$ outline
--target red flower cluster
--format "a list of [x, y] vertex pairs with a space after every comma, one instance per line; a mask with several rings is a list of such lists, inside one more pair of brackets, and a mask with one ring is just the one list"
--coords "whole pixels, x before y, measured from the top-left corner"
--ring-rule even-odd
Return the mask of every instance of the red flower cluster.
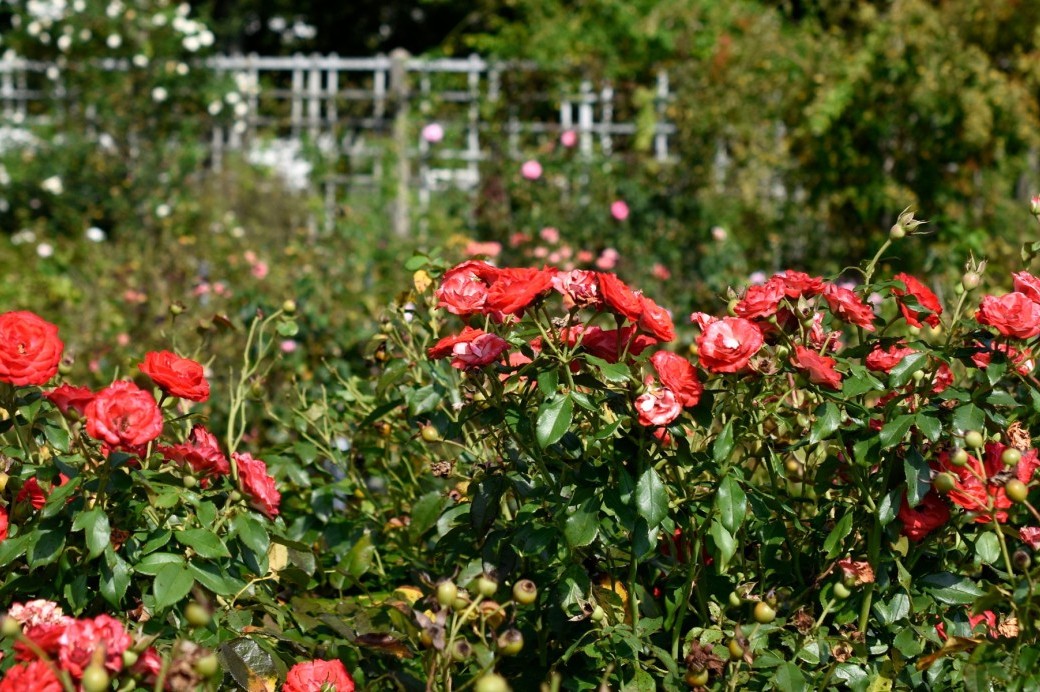
[[[906, 289], [892, 288], [892, 294], [898, 298], [909, 296], [913, 297], [921, 307], [925, 308], [929, 313], [924, 317], [923, 322], [933, 327], [939, 326], [943, 308], [937, 296], [915, 277], [904, 273], [895, 274], [894, 279], [903, 283]], [[899, 301], [899, 308], [904, 318], [909, 325], [920, 328], [922, 324], [920, 317], [921, 313], [914, 308], [909, 307], [905, 301]]]
[[[947, 495], [953, 503], [976, 515], [975, 522], [986, 523], [992, 521], [988, 506], [991, 500], [998, 522], [1007, 522], [1007, 511], [1013, 504], [1006, 494], [1003, 482], [996, 481], [1007, 468], [1001, 458], [1008, 446], [997, 442], [988, 442], [985, 446], [982, 462], [969, 454], [967, 463], [963, 466], [953, 465], [949, 451], [941, 452], [938, 458], [939, 470], [951, 472], [956, 480], [955, 486]], [[1030, 449], [1023, 452], [1018, 462], [1011, 470], [1014, 477], [1028, 485], [1040, 463], [1036, 451]]]
[[0, 314], [0, 380], [16, 386], [43, 385], [57, 373], [64, 346], [58, 335], [58, 328], [30, 311], [15, 311]]
[[34, 601], [23, 605], [12, 606], [9, 615], [22, 623], [24, 636], [32, 641], [33, 647], [23, 641], [16, 642], [14, 648], [16, 660], [29, 665], [12, 667], [0, 685], [0, 689], [48, 689], [49, 679], [44, 673], [40, 687], [19, 688], [14, 685], [18, 680], [27, 679], [29, 672], [42, 670], [33, 662], [42, 662], [38, 652], [42, 652], [77, 681], [83, 676], [84, 669], [91, 664], [96, 650], [103, 650], [103, 667], [116, 674], [123, 668], [122, 653], [131, 647], [132, 641], [121, 622], [110, 616], [103, 614], [91, 619], [77, 619], [62, 615], [60, 608], [48, 601]]
[[249, 453], [236, 453], [232, 453], [232, 458], [235, 462], [242, 491], [250, 500], [253, 507], [272, 519], [279, 514], [280, 495], [273, 477], [268, 474], [266, 463], [262, 460], [253, 458]]
[[195, 424], [192, 429], [187, 442], [171, 446], [162, 445], [157, 448], [166, 458], [181, 464], [186, 464], [191, 468], [192, 472], [204, 476], [223, 476], [230, 473], [230, 466], [227, 458], [221, 450], [216, 437], [200, 424]]
[[352, 692], [356, 689], [354, 682], [341, 661], [314, 660], [297, 664], [288, 671], [282, 692], [316, 692], [320, 690], [324, 692]]
[[459, 369], [468, 370], [481, 368], [497, 360], [509, 347], [508, 342], [496, 335], [477, 328], [466, 326], [460, 334], [443, 338], [428, 350], [427, 354], [430, 359], [439, 359], [452, 355], [451, 365]]
[[181, 357], [169, 351], [148, 352], [144, 360], [138, 367], [142, 372], [150, 377], [160, 389], [168, 395], [198, 402], [204, 402], [209, 399], [210, 387], [205, 377], [202, 365], [193, 360]]
[[102, 441], [111, 447], [135, 450], [154, 440], [161, 434], [163, 427], [162, 414], [152, 394], [141, 389], [131, 381], [122, 380], [114, 382], [96, 394], [86, 406], [84, 412], [87, 420], [86, 431], [92, 437]]

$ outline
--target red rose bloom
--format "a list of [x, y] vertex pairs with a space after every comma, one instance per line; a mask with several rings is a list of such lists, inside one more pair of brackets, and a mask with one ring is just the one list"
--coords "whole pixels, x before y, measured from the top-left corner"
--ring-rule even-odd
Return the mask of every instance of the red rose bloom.
[[674, 353], [666, 351], [657, 351], [651, 357], [651, 362], [662, 385], [674, 393], [676, 398], [682, 407], [687, 408], [694, 407], [699, 401], [703, 388], [697, 377], [696, 370], [688, 360]]
[[652, 386], [651, 384], [647, 392], [637, 398], [634, 403], [638, 416], [638, 422], [645, 427], [660, 426], [665, 426], [671, 423], [680, 415], [682, 408], [674, 393], [666, 387]]
[[835, 359], [821, 355], [796, 343], [794, 356], [790, 359], [794, 366], [806, 372], [811, 382], [835, 389], [841, 389], [841, 375], [834, 369]]
[[914, 508], [910, 508], [904, 495], [898, 515], [903, 525], [902, 533], [913, 541], [918, 542], [924, 539], [928, 534], [947, 523], [950, 517], [950, 510], [946, 503], [936, 491], [932, 490], [922, 498], [921, 502]]
[[599, 273], [600, 292], [606, 305], [611, 312], [634, 323], [638, 322], [642, 314], [644, 307], [640, 294], [634, 291], [613, 274], [605, 273]]
[[1032, 301], [1026, 294], [1015, 292], [1000, 297], [984, 296], [974, 318], [981, 324], [992, 326], [1001, 334], [1007, 337], [1022, 339], [1028, 339], [1040, 334], [1040, 304]]
[[354, 692], [355, 684], [340, 660], [314, 660], [297, 664], [288, 671], [282, 692], [317, 692], [321, 690], [328, 690], [332, 692]]
[[778, 279], [783, 283], [785, 291], [787, 297], [795, 300], [802, 296], [811, 297], [822, 293], [824, 289], [824, 283], [822, 277], [812, 277], [806, 273], [794, 270], [786, 270], [773, 275], [773, 279]]
[[216, 437], [200, 424], [195, 424], [192, 429], [187, 442], [169, 447], [163, 446], [161, 450], [165, 457], [179, 463], [189, 465], [193, 472], [206, 476], [221, 476], [230, 474], [230, 466], [227, 458], [221, 450]]
[[92, 619], [92, 624], [95, 641], [104, 646], [105, 654], [105, 667], [113, 672], [119, 672], [123, 666], [122, 655], [133, 643], [122, 622], [106, 614], [101, 614]]
[[509, 347], [509, 343], [500, 337], [482, 330], [466, 326], [460, 334], [443, 338], [427, 351], [428, 358], [435, 360], [452, 355], [451, 365], [456, 368], [466, 370], [476, 369], [487, 365], [497, 360]]
[[1022, 375], [1028, 375], [1033, 371], [1035, 364], [1031, 351], [1027, 349], [1019, 350], [1005, 343], [988, 345], [978, 344], [980, 349], [970, 357], [977, 368], [984, 369], [989, 366], [995, 353], [1003, 354], [1007, 361], [1012, 364], [1017, 372]]
[[744, 297], [734, 306], [734, 311], [737, 316], [747, 319], [755, 319], [768, 317], [776, 313], [780, 303], [786, 296], [786, 286], [783, 280], [773, 277], [764, 284], [750, 286], [746, 289]]
[[696, 340], [701, 365], [708, 371], [722, 373], [734, 373], [743, 369], [764, 343], [764, 337], [760, 328], [754, 323], [743, 318], [728, 317], [708, 322], [691, 315], [692, 320], [701, 322], [703, 331]]
[[[907, 289], [892, 288], [892, 294], [898, 297], [909, 295], [913, 296], [921, 306], [932, 313], [924, 318], [924, 322], [933, 327], [937, 327], [940, 323], [939, 317], [942, 313], [943, 309], [936, 295], [916, 278], [904, 273], [899, 273], [893, 278], [897, 281], [901, 281]], [[899, 301], [899, 307], [907, 323], [918, 328], [922, 326], [917, 310], [907, 306], [903, 301]]]
[[1013, 274], [1014, 287], [1014, 291], [1025, 295], [1034, 302], [1040, 303], [1040, 279], [1032, 275], [1029, 272], [1023, 271]]
[[63, 342], [58, 338], [58, 327], [27, 311], [16, 311], [0, 314], [0, 380], [16, 386], [43, 385], [56, 374], [63, 350]]
[[552, 280], [555, 269], [546, 269], [524, 268], [520, 269], [503, 269], [499, 271], [495, 280], [488, 289], [484, 311], [497, 319], [502, 319], [504, 315], [519, 316], [538, 299], [543, 296], [552, 289]]
[[872, 308], [861, 300], [853, 291], [833, 284], [828, 284], [824, 287], [823, 294], [833, 315], [843, 321], [860, 327], [869, 331], [874, 331], [873, 321], [875, 316]]
[[26, 664], [12, 666], [0, 681], [0, 692], [63, 692], [64, 689], [61, 682], [49, 664], [42, 660], [34, 660]]
[[140, 447], [157, 438], [163, 430], [162, 414], [151, 393], [140, 389], [131, 381], [116, 381], [98, 393], [85, 409], [87, 421], [86, 430], [89, 435], [114, 447]]
[[40, 486], [38, 480], [34, 477], [30, 477], [23, 485], [16, 496], [15, 501], [16, 504], [24, 501], [28, 501], [34, 509], [38, 510], [43, 508], [46, 503], [47, 496]]
[[68, 415], [69, 408], [75, 410], [82, 416], [86, 407], [94, 397], [94, 393], [86, 387], [77, 387], [63, 384], [58, 387], [49, 391], [43, 392], [43, 396], [57, 406], [63, 415]]
[[486, 262], [470, 260], [462, 263], [449, 270], [443, 275], [441, 284], [435, 292], [439, 307], [443, 307], [452, 313], [464, 317], [483, 312], [489, 287], [494, 281], [500, 270]]
[[6, 509], [0, 507], [0, 541], [6, 540], [8, 536], [9, 526], [9, 518]]
[[661, 342], [668, 342], [674, 340], [676, 336], [671, 315], [654, 301], [642, 295], [641, 299], [642, 311], [637, 323], [639, 328], [653, 336]]
[[866, 367], [872, 370], [888, 373], [894, 367], [905, 358], [915, 353], [913, 349], [903, 346], [897, 343], [883, 349], [879, 344], [866, 358], [865, 363]]
[[569, 309], [576, 307], [582, 308], [586, 307], [599, 308], [602, 304], [602, 299], [600, 294], [598, 277], [595, 272], [577, 269], [572, 271], [556, 273], [552, 278], [552, 287], [563, 296], [565, 307]]
[[1040, 527], [1023, 527], [1019, 529], [1019, 537], [1024, 542], [1034, 551], [1040, 549]]
[[122, 654], [133, 643], [120, 622], [108, 615], [100, 615], [92, 620], [75, 620], [69, 619], [59, 640], [58, 659], [63, 670], [67, 671], [76, 681], [82, 677], [84, 669], [90, 665], [95, 651], [99, 648], [103, 648], [105, 652], [104, 666], [110, 671], [117, 672], [123, 667]]
[[648, 348], [657, 345], [658, 341], [651, 336], [637, 333], [636, 327], [628, 327], [612, 330], [604, 330], [599, 327], [594, 327], [583, 328], [579, 326], [561, 331], [561, 339], [567, 346], [572, 347], [576, 345], [580, 339], [581, 348], [588, 353], [611, 363], [617, 363], [624, 352], [631, 358], [639, 355]]
[[210, 386], [205, 378], [203, 366], [194, 360], [181, 357], [169, 351], [147, 352], [144, 362], [138, 366], [140, 370], [151, 378], [160, 389], [168, 395], [203, 403], [209, 398]]
[[253, 458], [250, 453], [233, 453], [232, 458], [236, 463], [241, 489], [248, 496], [253, 507], [272, 519], [279, 514], [280, 493], [278, 492], [274, 478], [268, 474], [266, 463], [261, 460]]

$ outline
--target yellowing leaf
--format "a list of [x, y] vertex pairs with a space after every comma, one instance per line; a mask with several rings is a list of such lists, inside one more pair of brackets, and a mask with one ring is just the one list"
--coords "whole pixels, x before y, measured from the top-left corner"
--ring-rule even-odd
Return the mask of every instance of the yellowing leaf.
[[286, 546], [272, 542], [269, 547], [267, 553], [269, 564], [269, 568], [271, 572], [279, 572], [285, 569], [288, 564], [289, 560], [288, 550]]
[[413, 283], [415, 288], [418, 293], [423, 293], [429, 288], [432, 283], [432, 280], [428, 273], [424, 270], [420, 269], [413, 274]]

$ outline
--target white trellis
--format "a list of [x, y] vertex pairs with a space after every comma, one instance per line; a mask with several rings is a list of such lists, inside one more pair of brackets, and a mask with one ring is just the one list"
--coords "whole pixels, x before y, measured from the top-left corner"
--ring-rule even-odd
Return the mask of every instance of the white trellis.
[[[415, 58], [400, 50], [388, 55], [359, 58], [322, 55], [276, 57], [252, 55], [216, 56], [206, 61], [210, 68], [236, 77], [243, 101], [234, 126], [215, 129], [211, 141], [216, 166], [227, 150], [248, 150], [269, 139], [292, 140], [297, 151], [305, 145], [319, 150], [329, 169], [314, 183], [322, 186], [329, 224], [342, 189], [385, 184], [387, 172], [393, 174], [397, 188], [394, 218], [395, 231], [405, 233], [409, 225], [408, 204], [414, 190], [424, 212], [436, 193], [453, 189], [475, 191], [480, 185], [480, 163], [495, 154], [518, 158], [544, 138], [572, 129], [577, 137], [577, 151], [581, 157], [607, 156], [628, 150], [638, 133], [651, 138], [650, 156], [661, 162], [671, 161], [670, 140], [676, 129], [667, 119], [667, 108], [672, 98], [667, 73], [660, 73], [652, 90], [653, 132], [639, 132], [647, 127], [645, 111], [633, 104], [634, 92], [616, 90], [612, 84], [581, 80], [540, 93], [528, 91], [526, 78], [539, 71], [532, 64], [491, 62], [474, 55], [464, 58]], [[25, 119], [31, 102], [43, 96], [40, 86], [48, 65], [17, 59], [0, 59], [0, 112], [7, 121]], [[423, 124], [438, 121], [450, 135], [433, 146], [419, 135]], [[394, 161], [394, 171], [383, 170], [388, 161]], [[561, 75], [548, 75], [552, 81], [563, 80]], [[642, 126], [635, 121], [640, 111]]]

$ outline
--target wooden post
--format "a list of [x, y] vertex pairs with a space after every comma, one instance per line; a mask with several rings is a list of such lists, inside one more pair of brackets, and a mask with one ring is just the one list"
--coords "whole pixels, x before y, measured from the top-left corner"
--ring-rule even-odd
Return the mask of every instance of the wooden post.
[[409, 139], [409, 91], [407, 62], [410, 56], [407, 50], [396, 49], [391, 52], [390, 95], [394, 111], [393, 128], [393, 138], [397, 167], [397, 181], [396, 198], [393, 206], [392, 223], [393, 232], [399, 237], [405, 237], [410, 233], [409, 210], [410, 184]]

